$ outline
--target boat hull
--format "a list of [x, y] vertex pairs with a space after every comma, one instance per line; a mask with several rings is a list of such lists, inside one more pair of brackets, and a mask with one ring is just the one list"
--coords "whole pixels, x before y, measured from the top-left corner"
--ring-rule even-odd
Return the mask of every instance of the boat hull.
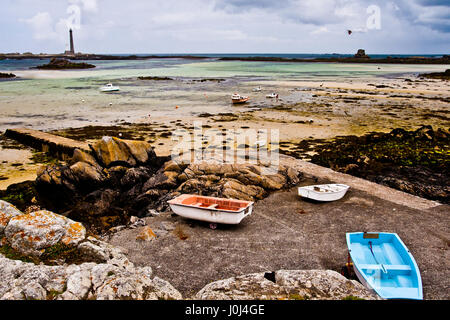
[[115, 89], [100, 89], [101, 92], [116, 92], [121, 90], [117, 88]]
[[423, 299], [421, 276], [417, 265], [412, 255], [396, 233], [363, 233], [346, 233], [347, 244], [355, 273], [362, 284], [379, 295], [382, 299], [410, 299], [419, 300]]
[[241, 104], [245, 103], [249, 100], [248, 98], [246, 99], [232, 100], [232, 103], [235, 104]]
[[[173, 212], [180, 216], [191, 219], [203, 221], [211, 223], [235, 225], [240, 223], [244, 218], [251, 215], [253, 207], [253, 202], [228, 199], [223, 199], [211, 197], [201, 197], [195, 196], [183, 195], [168, 202]], [[189, 197], [195, 197], [210, 201], [210, 203], [219, 202], [238, 202], [243, 206], [235, 210], [224, 210], [212, 208], [195, 206], [195, 204], [185, 204], [190, 202]]]
[[[346, 185], [316, 185], [318, 186], [299, 187], [298, 192], [299, 196], [317, 201], [321, 201], [325, 202], [334, 201], [338, 200], [344, 197], [350, 187]], [[333, 192], [319, 192], [314, 190], [314, 187], [322, 187], [324, 186], [340, 186], [338, 190]]]
[[183, 217], [191, 219], [220, 224], [226, 224], [235, 225], [240, 223], [247, 216], [251, 215], [252, 211], [252, 207], [250, 207], [248, 211], [244, 212], [236, 213], [231, 213], [220, 211], [192, 208], [182, 206], [178, 205], [170, 204], [170, 206], [173, 212]]

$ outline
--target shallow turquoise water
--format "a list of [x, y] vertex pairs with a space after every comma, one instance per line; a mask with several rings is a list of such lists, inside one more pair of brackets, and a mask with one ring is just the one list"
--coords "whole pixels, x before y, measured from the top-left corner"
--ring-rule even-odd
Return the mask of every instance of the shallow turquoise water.
[[[95, 69], [68, 71], [48, 71], [29, 68], [49, 61], [47, 60], [0, 60], [0, 72], [12, 72], [21, 77], [16, 80], [0, 81], [0, 131], [13, 127], [27, 126], [37, 129], [55, 129], [70, 126], [83, 126], [91, 124], [109, 124], [120, 121], [135, 121], [151, 115], [163, 117], [168, 116], [187, 116], [202, 112], [218, 112], [231, 111], [230, 96], [234, 91], [252, 95], [252, 87], [261, 84], [266, 90], [279, 92], [287, 101], [305, 97], [287, 97], [292, 93], [281, 85], [276, 85], [277, 81], [305, 80], [310, 81], [358, 81], [359, 79], [392, 78], [418, 73], [443, 70], [450, 66], [434, 65], [392, 65], [320, 63], [298, 63], [219, 61], [212, 59], [197, 61], [176, 58], [127, 61], [87, 61], [96, 65]], [[98, 88], [111, 81], [122, 89], [119, 93], [111, 94], [100, 93]], [[137, 80], [137, 76], [165, 76], [175, 78], [177, 81], [145, 81]], [[225, 78], [225, 82], [195, 82], [191, 80], [201, 78]], [[252, 97], [253, 104], [266, 103], [263, 94], [260, 98]], [[174, 109], [177, 105], [181, 106], [174, 115]]]

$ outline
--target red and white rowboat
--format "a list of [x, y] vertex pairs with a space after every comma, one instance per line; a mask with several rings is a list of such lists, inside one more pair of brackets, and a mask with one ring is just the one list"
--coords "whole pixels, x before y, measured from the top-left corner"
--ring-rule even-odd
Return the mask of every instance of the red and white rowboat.
[[247, 96], [242, 96], [236, 93], [231, 96], [232, 102], [234, 104], [238, 104], [247, 102], [249, 99], [249, 97]]
[[251, 215], [253, 206], [253, 202], [249, 201], [211, 197], [196, 195], [184, 194], [168, 201], [168, 202], [173, 212], [179, 215], [187, 218], [209, 222], [213, 224], [238, 224], [247, 216]]

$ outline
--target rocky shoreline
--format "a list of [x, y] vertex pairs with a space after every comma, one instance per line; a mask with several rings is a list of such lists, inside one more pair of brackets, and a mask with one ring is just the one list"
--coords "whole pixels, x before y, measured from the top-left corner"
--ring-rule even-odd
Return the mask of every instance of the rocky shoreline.
[[39, 171], [35, 186], [39, 200], [45, 207], [79, 221], [86, 223], [94, 230], [101, 232], [115, 226], [127, 223], [130, 216], [146, 217], [154, 210], [161, 212], [168, 208], [166, 201], [182, 193], [194, 193], [212, 196], [227, 197], [244, 200], [263, 199], [270, 191], [279, 190], [294, 185], [299, 182], [299, 173], [291, 168], [284, 168], [278, 173], [271, 175], [262, 175], [260, 166], [252, 165], [217, 165], [208, 163], [188, 164], [174, 162], [167, 157], [157, 157], [150, 145], [143, 141], [124, 140], [113, 137], [105, 137], [92, 146], [92, 154], [76, 149], [72, 160], [66, 165], [50, 165]]
[[414, 131], [409, 131], [399, 128], [387, 133], [372, 133], [361, 136], [347, 136], [337, 137], [331, 141], [317, 140], [304, 141], [298, 145], [296, 150], [281, 150], [282, 153], [300, 158], [307, 152], [315, 152], [311, 158], [311, 162], [341, 172], [362, 178], [431, 200], [436, 200], [446, 204], [450, 204], [450, 165], [450, 157], [448, 153], [450, 141], [450, 131], [439, 128], [435, 130], [430, 126], [424, 126]]
[[419, 77], [433, 79], [450, 80], [450, 69], [448, 69], [443, 72], [439, 72], [431, 73], [420, 74]]
[[[0, 300], [119, 300], [123, 299], [144, 300], [168, 300], [183, 299], [181, 293], [168, 282], [154, 275], [151, 266], [135, 266], [121, 249], [97, 238], [106, 231], [115, 233], [124, 228], [142, 228], [147, 223], [132, 215], [133, 206], [144, 210], [134, 212], [143, 216], [151, 216], [167, 210], [166, 200], [172, 198], [181, 192], [188, 192], [251, 200], [262, 199], [271, 192], [299, 184], [301, 173], [292, 168], [284, 167], [279, 174], [261, 175], [261, 167], [254, 165], [217, 165], [206, 163], [188, 165], [157, 157], [150, 145], [142, 141], [134, 141], [105, 137], [92, 147], [92, 155], [77, 149], [71, 162], [67, 165], [49, 165], [40, 172], [36, 184], [36, 193], [31, 205], [23, 212], [7, 202], [0, 200]], [[230, 299], [289, 299], [293, 300], [316, 299], [346, 300], [351, 299], [380, 299], [359, 283], [348, 279], [333, 270], [280, 270], [270, 273], [255, 273], [213, 282], [204, 287], [191, 298], [205, 300]], [[148, 227], [144, 227], [136, 237], [137, 241], [152, 241], [157, 235]], [[183, 241], [183, 231], [166, 223], [165, 230], [171, 230]], [[60, 214], [40, 209], [41, 206], [59, 208]]]
[[226, 61], [248, 61], [271, 62], [284, 62], [317, 63], [362, 63], [385, 64], [450, 64], [450, 56], [446, 55], [440, 58], [412, 57], [408, 57], [404, 58], [400, 57], [389, 57], [380, 59], [375, 58], [371, 58], [368, 56], [360, 56], [356, 55], [353, 57], [343, 57], [321, 58], [307, 59], [291, 58], [269, 57], [261, 57], [257, 56], [253, 57], [223, 57], [219, 60]]

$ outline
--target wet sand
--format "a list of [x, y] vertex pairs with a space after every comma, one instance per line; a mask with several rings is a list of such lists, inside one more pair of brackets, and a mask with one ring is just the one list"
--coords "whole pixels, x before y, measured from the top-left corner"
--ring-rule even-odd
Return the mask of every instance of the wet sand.
[[[121, 94], [102, 94], [89, 89], [90, 95], [81, 97], [76, 88], [67, 89], [67, 94], [52, 96], [52, 92], [59, 92], [57, 87], [35, 97], [29, 96], [10, 96], [5, 102], [10, 110], [14, 110], [15, 114], [1, 125], [0, 130], [12, 127], [30, 127], [47, 131], [78, 140], [90, 142], [105, 135], [150, 141], [159, 155], [170, 155], [175, 142], [171, 140], [171, 132], [182, 127], [192, 132], [193, 121], [201, 121], [204, 130], [215, 129], [222, 131], [229, 129], [260, 129], [279, 130], [281, 149], [289, 150], [289, 144], [294, 145], [305, 139], [328, 139], [343, 135], [361, 135], [374, 131], [387, 132], [395, 128], [416, 129], [422, 125], [447, 128], [450, 123], [450, 86], [448, 81], [425, 79], [408, 76], [393, 78], [382, 77], [346, 79], [340, 81], [260, 80], [244, 81], [233, 78], [222, 81], [197, 81], [200, 79], [176, 79], [169, 81], [144, 81], [125, 79], [118, 83], [123, 89]], [[10, 184], [34, 178], [37, 165], [30, 162], [31, 150], [14, 152], [10, 150], [0, 153], [0, 189], [4, 189]], [[230, 103], [230, 95], [234, 92], [249, 95], [251, 99], [248, 104], [235, 106]], [[267, 99], [266, 94], [277, 91], [280, 99]], [[90, 80], [87, 87], [92, 88], [101, 82]], [[262, 92], [251, 91], [258, 86], [262, 86]], [[36, 71], [27, 71], [28, 75]], [[37, 104], [43, 108], [37, 110]], [[19, 169], [16, 163], [22, 163]]]

